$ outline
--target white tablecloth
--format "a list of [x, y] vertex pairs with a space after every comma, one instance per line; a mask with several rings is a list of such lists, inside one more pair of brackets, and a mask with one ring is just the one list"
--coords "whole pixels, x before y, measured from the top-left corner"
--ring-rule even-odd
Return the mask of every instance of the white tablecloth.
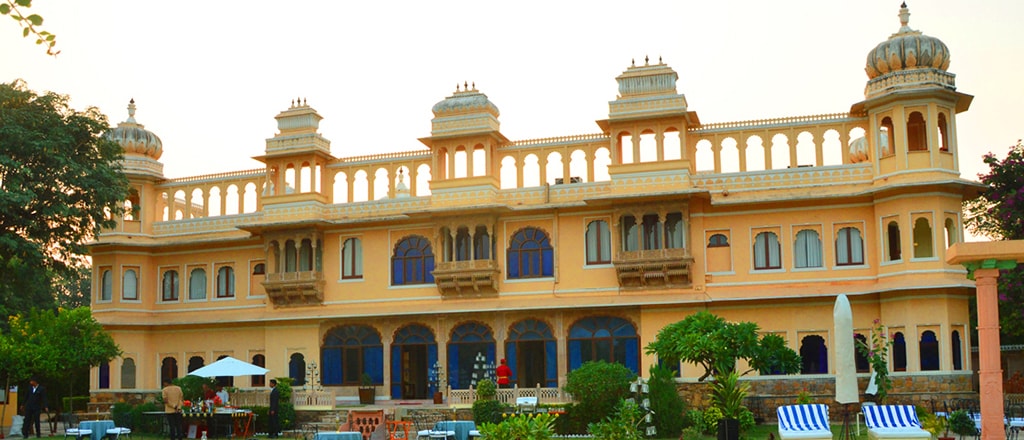
[[320, 432], [315, 435], [315, 440], [362, 440], [362, 435], [358, 432], [343, 431], [341, 432]]
[[101, 440], [106, 435], [106, 431], [115, 427], [115, 423], [110, 420], [101, 420], [97, 421], [83, 421], [79, 423], [79, 428], [84, 429], [92, 429], [91, 440]]

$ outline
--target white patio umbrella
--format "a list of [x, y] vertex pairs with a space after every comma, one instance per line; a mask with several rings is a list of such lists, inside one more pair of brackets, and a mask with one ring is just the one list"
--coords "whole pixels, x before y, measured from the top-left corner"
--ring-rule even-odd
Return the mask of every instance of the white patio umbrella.
[[187, 374], [203, 377], [234, 376], [259, 375], [266, 374], [269, 370], [232, 357], [228, 356], [213, 363], [195, 370]]
[[843, 404], [859, 402], [859, 392], [857, 384], [852, 314], [851, 306], [845, 294], [841, 294], [837, 296], [834, 308], [834, 329], [836, 353], [836, 402]]

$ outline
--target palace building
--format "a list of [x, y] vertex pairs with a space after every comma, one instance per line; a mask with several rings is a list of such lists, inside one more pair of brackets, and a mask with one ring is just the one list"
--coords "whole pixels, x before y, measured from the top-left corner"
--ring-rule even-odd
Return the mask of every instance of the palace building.
[[[364, 372], [376, 386], [378, 399], [424, 399], [439, 385], [468, 389], [479, 356], [492, 364], [507, 358], [518, 387], [557, 388], [583, 362], [601, 359], [621, 363], [641, 375], [659, 360], [643, 350], [662, 327], [707, 309], [731, 321], [754, 321], [763, 332], [781, 335], [802, 356], [804, 377], [828, 377], [835, 372], [834, 342], [832, 313], [835, 296], [846, 293], [852, 304], [856, 337], [869, 341], [877, 319], [894, 339], [890, 362], [899, 386], [942, 378], [952, 390], [970, 391], [971, 370], [968, 302], [975, 290], [963, 267], [945, 263], [945, 248], [963, 239], [962, 202], [978, 193], [981, 184], [960, 178], [956, 119], [973, 98], [956, 90], [947, 45], [908, 26], [909, 12], [902, 8], [899, 30], [867, 53], [865, 98], [840, 113], [732, 122], [702, 121], [677, 88], [678, 73], [662, 60], [636, 61], [617, 76], [618, 92], [594, 90], [613, 98], [595, 133], [513, 141], [501, 132], [499, 107], [473, 84], [464, 84], [432, 107], [431, 131], [416, 151], [349, 157], [332, 156], [330, 140], [317, 130], [322, 116], [302, 98], [276, 115], [278, 130], [255, 155], [266, 167], [175, 179], [163, 177], [160, 138], [136, 122], [134, 101], [127, 120], [105, 134], [122, 145], [131, 191], [124, 217], [91, 244], [94, 276], [92, 311], [125, 353], [93, 371], [92, 392], [158, 391], [162, 378], [176, 378], [226, 355], [246, 360], [304, 384], [315, 363], [319, 381], [342, 401], [354, 398]], [[693, 364], [679, 365], [681, 381], [693, 381], [704, 372]], [[234, 377], [234, 387], [264, 387], [265, 377]], [[436, 384], [430, 372], [439, 364], [445, 382]], [[858, 368], [866, 379], [869, 366], [858, 358]]]

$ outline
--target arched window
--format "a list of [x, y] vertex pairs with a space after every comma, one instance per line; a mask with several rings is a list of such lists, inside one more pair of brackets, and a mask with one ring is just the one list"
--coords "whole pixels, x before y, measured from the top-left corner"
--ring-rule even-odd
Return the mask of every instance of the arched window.
[[287, 240], [284, 247], [283, 252], [285, 256], [285, 268], [284, 272], [295, 272], [297, 269], [297, 251], [296, 244], [294, 240]]
[[945, 229], [946, 248], [948, 248], [954, 244], [958, 242], [958, 238], [959, 234], [956, 228], [956, 222], [951, 218], [947, 218], [944, 223]]
[[129, 269], [124, 271], [122, 290], [122, 300], [138, 300], [138, 291], [137, 289], [138, 279], [136, 271], [132, 269]]
[[802, 362], [801, 369], [801, 374], [828, 374], [828, 357], [824, 339], [820, 336], [816, 335], [807, 335], [801, 341], [800, 354]]
[[939, 370], [939, 348], [938, 341], [934, 332], [926, 329], [922, 334], [919, 342], [920, 364], [921, 371], [935, 371]]
[[179, 276], [177, 270], [168, 270], [163, 273], [163, 277], [161, 291], [161, 297], [163, 301], [178, 301], [179, 281]]
[[454, 261], [468, 261], [472, 259], [472, 237], [470, 236], [468, 227], [463, 226], [457, 229], [455, 240], [454, 255]]
[[161, 364], [161, 384], [166, 381], [170, 381], [174, 379], [178, 378], [178, 369], [177, 360], [172, 357], [167, 357], [162, 359]]
[[685, 238], [685, 228], [682, 217], [682, 213], [676, 212], [666, 214], [665, 231], [665, 248], [672, 249], [678, 249], [686, 247]]
[[928, 150], [926, 135], [926, 124], [922, 114], [915, 111], [910, 114], [907, 123], [907, 131], [908, 151], [924, 151]]
[[430, 383], [429, 373], [438, 360], [438, 347], [434, 333], [426, 326], [418, 324], [409, 324], [396, 331], [391, 346], [391, 392], [392, 398], [413, 399], [427, 398], [437, 391], [437, 383]]
[[235, 293], [235, 283], [234, 268], [227, 266], [225, 266], [218, 269], [217, 280], [217, 298], [227, 298], [234, 297]]
[[621, 363], [635, 373], [639, 373], [639, 339], [634, 325], [625, 319], [612, 316], [596, 316], [582, 319], [573, 324], [569, 331], [568, 346], [569, 368], [570, 372], [580, 367], [584, 362], [601, 360]]
[[304, 272], [313, 271], [313, 250], [312, 241], [309, 239], [303, 239], [301, 242], [301, 246], [299, 250], [299, 260], [298, 271]]
[[639, 226], [637, 225], [635, 217], [631, 215], [625, 215], [620, 218], [622, 249], [624, 251], [635, 251], [639, 250], [640, 240]]
[[823, 266], [822, 249], [822, 245], [817, 231], [805, 229], [800, 231], [796, 235], [796, 240], [794, 250], [794, 268], [815, 268]]
[[886, 157], [891, 156], [895, 154], [894, 129], [894, 125], [890, 117], [886, 117], [882, 119], [879, 130], [879, 141], [880, 157]]
[[133, 358], [125, 358], [122, 363], [121, 368], [121, 388], [126, 389], [132, 389], [136, 388], [136, 366]]
[[98, 370], [98, 375], [99, 389], [110, 389], [110, 367], [109, 362], [105, 362], [100, 364]]
[[836, 251], [837, 265], [841, 266], [850, 265], [859, 265], [864, 264], [863, 249], [863, 243], [859, 229], [852, 227], [843, 227], [838, 232], [836, 242]]
[[755, 237], [753, 252], [755, 270], [781, 269], [781, 247], [778, 240], [778, 236], [773, 232], [760, 232]]
[[723, 234], [713, 234], [709, 239], [707, 248], [724, 247], [729, 247], [729, 242], [727, 236]]
[[644, 250], [662, 249], [662, 244], [663, 226], [658, 215], [656, 214], [647, 214], [643, 216], [642, 221]]
[[486, 226], [476, 226], [475, 233], [473, 238], [474, 244], [474, 260], [490, 260], [492, 252], [492, 243]]
[[302, 353], [293, 353], [289, 359], [289, 376], [292, 380], [292, 386], [300, 386], [305, 384], [306, 370], [306, 362]]
[[963, 370], [963, 364], [962, 359], [963, 355], [962, 350], [962, 343], [960, 333], [957, 329], [951, 332], [951, 346], [953, 370], [957, 370], [958, 371]]
[[928, 258], [933, 257], [932, 234], [932, 229], [927, 219], [922, 217], [915, 219], [913, 232], [914, 242], [914, 258]]
[[551, 329], [545, 322], [534, 319], [524, 319], [511, 326], [505, 345], [506, 360], [512, 369], [511, 382], [522, 388], [529, 388], [538, 386], [547, 387], [557, 387], [557, 345]]
[[360, 238], [353, 237], [345, 240], [342, 246], [342, 279], [363, 279], [362, 243]]
[[858, 333], [854, 335], [855, 340], [854, 345], [854, 351], [856, 370], [859, 373], [865, 373], [870, 372], [870, 365], [867, 357], [858, 347], [867, 345], [867, 339], [865, 335]]
[[886, 227], [887, 245], [887, 253], [888, 261], [900, 261], [902, 257], [901, 250], [901, 246], [900, 229], [898, 223], [895, 221], [888, 222]]
[[259, 263], [255, 265], [254, 264], [252, 274], [255, 275], [265, 275], [266, 271], [266, 267], [264, 263]]
[[[251, 375], [251, 386], [256, 387], [261, 387], [266, 385], [265, 375]], [[251, 364], [261, 367], [266, 367], [266, 362], [264, 354], [257, 354], [252, 357]]]
[[586, 265], [611, 264], [610, 232], [607, 221], [602, 220], [596, 220], [588, 223], [586, 233]]
[[553, 276], [553, 250], [549, 238], [545, 232], [537, 228], [527, 227], [516, 232], [512, 239], [507, 253], [508, 275], [508, 279], [530, 278], [549, 277]]
[[196, 268], [191, 270], [189, 278], [189, 300], [199, 300], [206, 299], [206, 286], [207, 288], [206, 274], [205, 270], [201, 268]]
[[322, 384], [327, 385], [338, 385], [355, 386], [360, 384], [361, 375], [365, 373], [369, 375], [375, 385], [383, 385], [383, 347], [380, 335], [374, 328], [363, 325], [346, 325], [332, 328], [325, 337], [321, 350], [322, 372]]
[[199, 356], [194, 356], [189, 358], [187, 371], [190, 373], [204, 366], [205, 362], [203, 358]]
[[949, 151], [948, 134], [948, 125], [946, 119], [945, 113], [938, 113], [938, 126], [940, 147], [940, 151]]
[[112, 301], [112, 272], [108, 269], [104, 269], [101, 277], [102, 283], [102, 288], [100, 300], [103, 301]]
[[452, 331], [450, 340], [447, 348], [448, 352], [448, 373], [451, 387], [463, 389], [468, 388], [479, 378], [474, 376], [477, 372], [477, 358], [481, 356], [485, 358], [485, 362], [497, 364], [495, 357], [495, 342], [492, 331], [488, 326], [478, 322], [466, 322], [455, 327]]
[[893, 371], [906, 371], [907, 366], [906, 343], [904, 336], [902, 332], [894, 332], [892, 339], [893, 343], [892, 348]]
[[396, 245], [392, 259], [392, 285], [408, 285], [433, 283], [434, 258], [430, 242], [425, 238], [418, 236], [411, 236], [403, 239]]

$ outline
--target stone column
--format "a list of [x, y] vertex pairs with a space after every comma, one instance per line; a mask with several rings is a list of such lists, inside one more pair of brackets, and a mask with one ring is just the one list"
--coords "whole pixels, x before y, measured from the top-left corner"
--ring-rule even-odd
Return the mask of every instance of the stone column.
[[1004, 408], [1002, 384], [1002, 374], [1000, 360], [1000, 347], [997, 282], [1000, 270], [996, 268], [975, 269], [978, 318], [979, 367], [980, 389], [980, 402], [982, 418], [982, 440], [1005, 439], [1004, 422]]

